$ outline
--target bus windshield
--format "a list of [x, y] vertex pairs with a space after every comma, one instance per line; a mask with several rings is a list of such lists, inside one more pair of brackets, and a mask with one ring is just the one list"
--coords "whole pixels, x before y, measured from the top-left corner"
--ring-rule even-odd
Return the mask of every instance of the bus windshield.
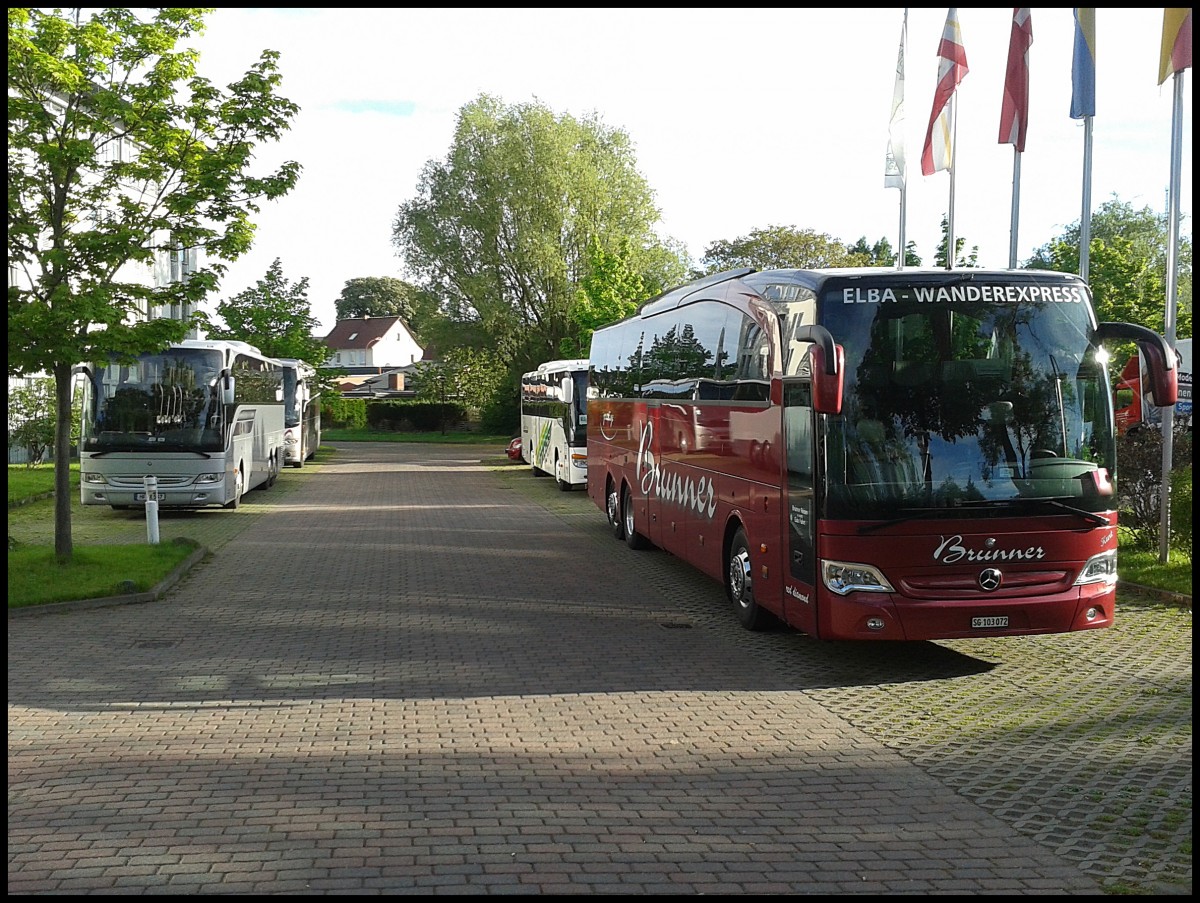
[[173, 348], [163, 354], [142, 354], [133, 363], [99, 362], [86, 366], [81, 424], [81, 449], [92, 452], [117, 451], [138, 451], [152, 449], [208, 452], [224, 450], [222, 408], [219, 402], [219, 379], [222, 363], [220, 352], [206, 349]]
[[1091, 513], [1112, 508], [1110, 476], [1115, 472], [1111, 403], [1105, 365], [1091, 339], [1094, 330], [1083, 285], [1042, 292], [1033, 278], [993, 287], [972, 285], [969, 293], [934, 287], [923, 290], [896, 284], [885, 300], [848, 302], [845, 290], [832, 291], [819, 300], [823, 321], [846, 353], [845, 392], [842, 414], [824, 419], [824, 462], [828, 488], [826, 517], [858, 519], [914, 516], [925, 510], [971, 507], [1003, 509], [1017, 502], [1054, 500]]

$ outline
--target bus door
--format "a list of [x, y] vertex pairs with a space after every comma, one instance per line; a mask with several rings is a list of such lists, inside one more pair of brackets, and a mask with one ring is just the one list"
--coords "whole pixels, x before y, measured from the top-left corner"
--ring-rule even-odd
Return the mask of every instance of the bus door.
[[786, 453], [784, 491], [784, 505], [787, 535], [784, 596], [783, 600], [785, 619], [792, 626], [811, 635], [816, 636], [817, 574], [816, 540], [816, 443], [811, 381], [787, 380], [783, 386], [783, 430]]

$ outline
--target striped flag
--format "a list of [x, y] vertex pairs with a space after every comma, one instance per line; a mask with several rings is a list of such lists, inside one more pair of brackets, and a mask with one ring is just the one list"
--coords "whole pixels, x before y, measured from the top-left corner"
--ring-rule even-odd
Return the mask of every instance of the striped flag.
[[938, 52], [939, 62], [938, 78], [931, 115], [926, 134], [922, 157], [922, 171], [924, 175], [930, 175], [937, 171], [950, 169], [953, 161], [951, 108], [950, 104], [956, 88], [968, 71], [968, 66], [957, 15], [957, 8], [949, 8], [948, 14]]
[[1013, 144], [1017, 152], [1024, 152], [1027, 132], [1029, 103], [1029, 50], [1033, 42], [1033, 37], [1030, 8], [1014, 8], [1006, 75], [1003, 94], [999, 138], [999, 144]]
[[1163, 33], [1160, 56], [1159, 85], [1163, 84], [1171, 74], [1180, 72], [1192, 66], [1192, 10], [1188, 8], [1164, 8]]
[[1095, 8], [1074, 8], [1075, 30], [1072, 66], [1072, 94], [1070, 112], [1071, 118], [1078, 119], [1095, 116], [1095, 63], [1096, 51]]
[[903, 190], [905, 185], [906, 169], [904, 135], [904, 62], [906, 42], [907, 10], [903, 22], [897, 61], [896, 75], [889, 128], [889, 140], [885, 165], [885, 187], [893, 187]]

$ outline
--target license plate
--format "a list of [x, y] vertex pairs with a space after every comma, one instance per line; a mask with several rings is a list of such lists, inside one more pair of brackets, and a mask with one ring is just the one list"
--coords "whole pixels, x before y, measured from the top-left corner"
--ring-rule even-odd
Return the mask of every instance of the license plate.
[[136, 502], [146, 502], [146, 496], [144, 492], [139, 493], [135, 493], [134, 500]]
[[988, 616], [986, 617], [975, 617], [971, 619], [971, 628], [1003, 628], [1009, 626], [1009, 618], [1006, 616]]

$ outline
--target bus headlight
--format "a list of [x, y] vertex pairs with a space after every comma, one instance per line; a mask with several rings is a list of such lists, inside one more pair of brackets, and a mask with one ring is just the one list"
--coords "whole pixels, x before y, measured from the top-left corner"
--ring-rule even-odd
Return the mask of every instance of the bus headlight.
[[824, 584], [832, 592], [842, 596], [856, 591], [875, 592], [894, 592], [893, 587], [878, 569], [869, 565], [849, 562], [825, 561], [822, 565], [822, 576]]
[[222, 473], [205, 473], [197, 476], [195, 480], [195, 484], [214, 484], [222, 481], [224, 474]]
[[88, 472], [81, 474], [81, 479], [83, 483], [100, 484], [106, 484], [107, 482], [104, 476], [99, 473]]
[[1117, 556], [1115, 550], [1111, 550], [1092, 557], [1085, 563], [1074, 585], [1081, 585], [1099, 583], [1114, 584], [1117, 580]]

